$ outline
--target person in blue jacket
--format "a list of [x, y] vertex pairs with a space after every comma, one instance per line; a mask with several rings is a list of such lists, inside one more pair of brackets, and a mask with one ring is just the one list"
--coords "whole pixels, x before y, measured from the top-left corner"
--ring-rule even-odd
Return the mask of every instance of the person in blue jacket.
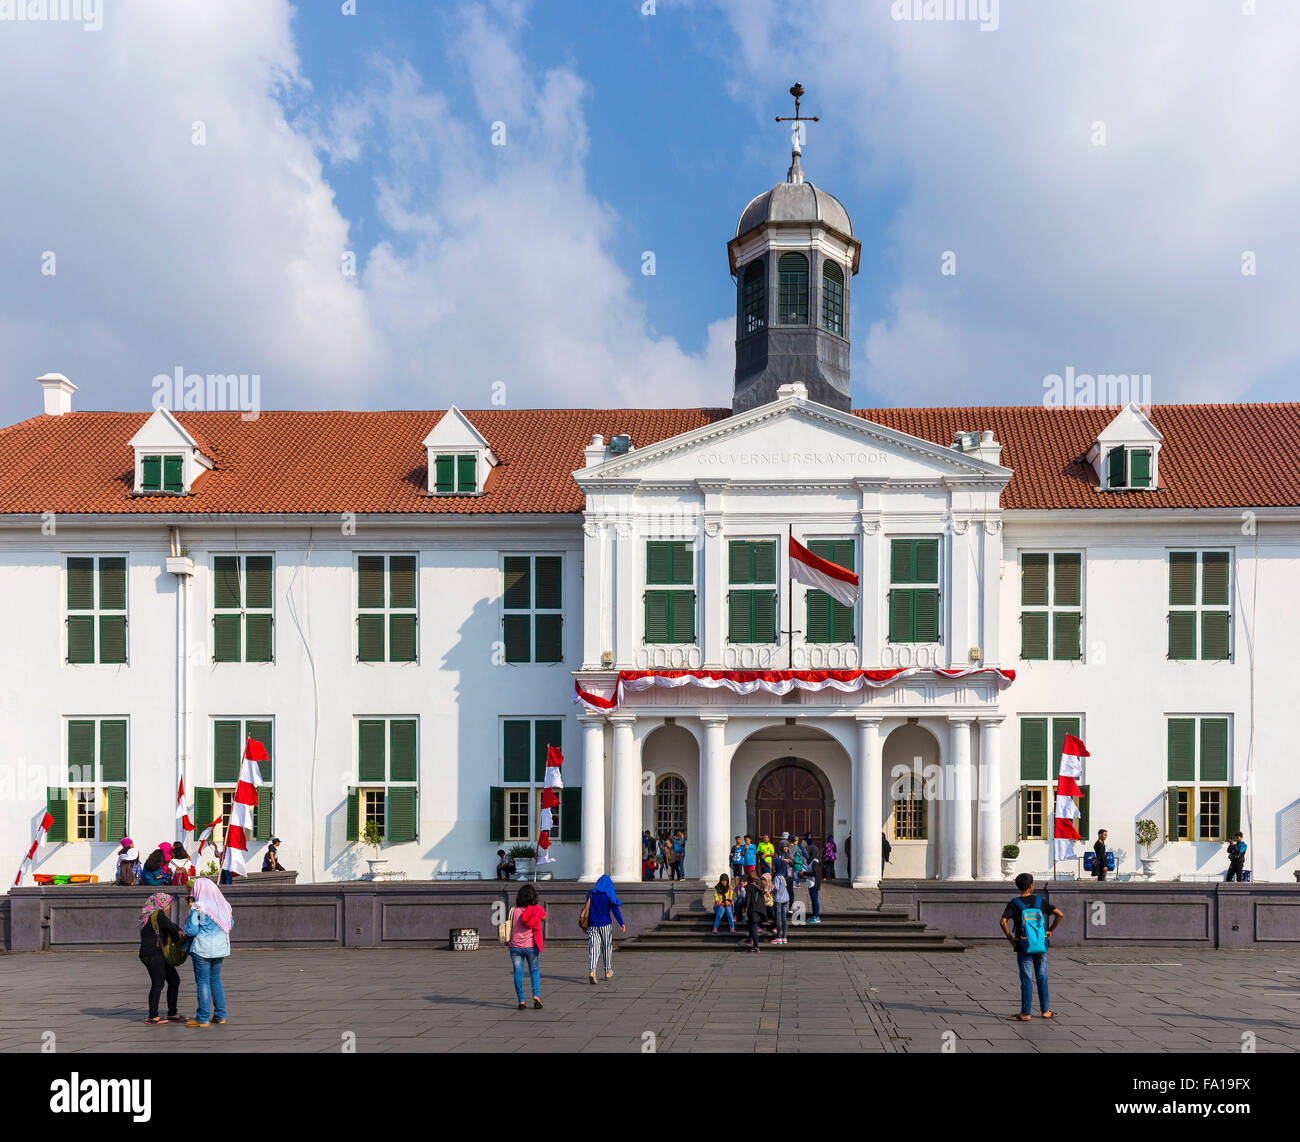
[[194, 1018], [184, 1024], [190, 1028], [208, 1027], [210, 1005], [213, 1024], [224, 1024], [228, 1019], [221, 971], [224, 960], [230, 953], [229, 934], [234, 922], [231, 907], [215, 883], [204, 877], [198, 877], [191, 886], [190, 909], [184, 928], [185, 933], [194, 938], [190, 950], [197, 992], [197, 1010]]
[[621, 902], [617, 898], [613, 882], [608, 875], [602, 875], [588, 895], [589, 907], [589, 922], [587, 930], [589, 957], [589, 979], [591, 984], [596, 984], [597, 963], [603, 950], [604, 977], [607, 981], [613, 977], [612, 964], [612, 918], [618, 921], [621, 932], [626, 933], [626, 927], [619, 909]]

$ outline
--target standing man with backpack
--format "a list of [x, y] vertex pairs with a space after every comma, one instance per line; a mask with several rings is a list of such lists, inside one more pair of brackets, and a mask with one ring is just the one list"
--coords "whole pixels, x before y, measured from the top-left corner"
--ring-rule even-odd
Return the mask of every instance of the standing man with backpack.
[[1007, 1017], [1010, 1021], [1028, 1021], [1031, 1017], [1034, 986], [1036, 981], [1042, 1018], [1049, 1019], [1057, 1017], [1050, 1008], [1047, 969], [1047, 952], [1051, 933], [1063, 917], [1063, 913], [1034, 892], [1034, 879], [1029, 873], [1022, 873], [1014, 880], [1020, 895], [1009, 902], [1001, 917], [1002, 930], [1016, 952], [1020, 979], [1021, 1009], [1020, 1014]]

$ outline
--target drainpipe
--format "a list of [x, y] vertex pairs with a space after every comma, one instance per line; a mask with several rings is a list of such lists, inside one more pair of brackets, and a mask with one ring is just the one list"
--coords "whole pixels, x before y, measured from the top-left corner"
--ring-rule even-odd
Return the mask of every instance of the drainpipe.
[[191, 698], [192, 690], [191, 657], [189, 653], [189, 611], [190, 579], [194, 571], [193, 561], [183, 550], [179, 527], [169, 527], [169, 552], [166, 562], [166, 570], [177, 576], [177, 618], [176, 727], [177, 779], [187, 781], [187, 791], [192, 797], [192, 789], [188, 786], [192, 746], [192, 727]]

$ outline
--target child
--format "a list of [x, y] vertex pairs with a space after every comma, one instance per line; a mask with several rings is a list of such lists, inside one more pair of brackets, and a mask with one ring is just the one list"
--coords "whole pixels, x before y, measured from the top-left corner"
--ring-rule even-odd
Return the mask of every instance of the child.
[[728, 920], [730, 933], [735, 934], [735, 925], [733, 908], [734, 900], [734, 895], [728, 875], [723, 873], [714, 888], [714, 921], [712, 933], [717, 934], [720, 921], [724, 914]]
[[755, 875], [756, 871], [757, 848], [750, 835], [744, 835], [744, 853], [743, 858], [745, 878], [751, 878]]
[[733, 883], [739, 884], [743, 875], [745, 847], [740, 836], [736, 836], [731, 851], [729, 861], [732, 870], [731, 874]]
[[643, 851], [642, 878], [643, 881], [651, 881], [655, 880], [656, 876], [657, 863], [653, 851], [648, 850]]

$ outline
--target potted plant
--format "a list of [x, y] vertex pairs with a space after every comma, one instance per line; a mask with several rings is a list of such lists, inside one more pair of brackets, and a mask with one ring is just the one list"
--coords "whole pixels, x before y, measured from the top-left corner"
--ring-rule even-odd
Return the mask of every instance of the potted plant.
[[381, 845], [384, 838], [382, 829], [374, 819], [367, 820], [361, 833], [362, 842], [370, 846], [374, 854], [373, 858], [368, 859], [370, 874], [372, 878], [385, 871], [388, 860], [380, 856]]
[[216, 860], [210, 860], [204, 869], [198, 875], [215, 881], [219, 880], [220, 870]]
[[1150, 848], [1158, 839], [1160, 834], [1156, 822], [1150, 819], [1142, 819], [1136, 823], [1136, 836], [1138, 844], [1142, 847], [1146, 855], [1141, 858], [1143, 874], [1147, 879], [1152, 879], [1156, 874], [1156, 867], [1159, 859], [1150, 856]]
[[1010, 877], [1014, 871], [1014, 865], [1020, 854], [1019, 846], [1014, 844], [1003, 845], [1001, 852], [1001, 871], [1003, 876]]
[[527, 880], [532, 878], [536, 856], [536, 848], [530, 843], [515, 843], [508, 851], [508, 855], [515, 866], [515, 880]]

